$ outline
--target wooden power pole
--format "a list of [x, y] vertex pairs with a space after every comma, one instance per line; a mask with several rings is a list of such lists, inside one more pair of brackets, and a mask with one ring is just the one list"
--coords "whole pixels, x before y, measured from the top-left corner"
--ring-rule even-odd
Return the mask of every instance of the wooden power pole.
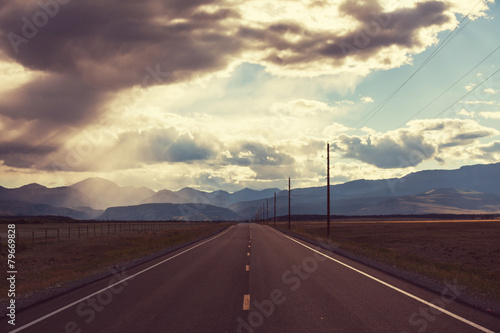
[[330, 238], [330, 166], [329, 143], [327, 143], [327, 238]]
[[276, 226], [276, 198], [277, 200], [276, 196], [276, 192], [274, 192], [274, 226]]
[[290, 178], [289, 176], [288, 189], [288, 229], [291, 229], [291, 183]]
[[269, 224], [269, 201], [270, 200], [266, 199], [266, 224]]

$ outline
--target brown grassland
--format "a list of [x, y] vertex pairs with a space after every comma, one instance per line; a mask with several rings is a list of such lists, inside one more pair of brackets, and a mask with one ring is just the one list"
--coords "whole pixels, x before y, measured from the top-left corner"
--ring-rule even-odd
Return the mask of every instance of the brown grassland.
[[[331, 223], [331, 235], [329, 243], [333, 245], [366, 257], [427, 276], [441, 282], [445, 280], [452, 281], [457, 278], [459, 283], [466, 286], [469, 292], [475, 295], [495, 301], [500, 301], [500, 221], [401, 221], [339, 222]], [[326, 222], [292, 222], [291, 231], [311, 239], [326, 241]], [[279, 223], [278, 228], [288, 230], [288, 223]]]
[[[125, 231], [120, 233], [111, 233], [87, 238], [82, 235], [81, 239], [73, 238], [69, 239], [62, 237], [58, 240], [54, 236], [53, 230], [59, 227], [63, 230], [70, 224], [38, 223], [36, 224], [16, 224], [17, 230], [29, 234], [34, 230], [38, 230], [40, 234], [45, 235], [41, 230], [48, 227], [52, 232], [52, 238], [45, 244], [45, 237], [35, 239], [34, 245], [31, 241], [31, 237], [21, 238], [16, 247], [16, 267], [17, 271], [16, 292], [17, 296], [24, 296], [56, 286], [60, 286], [107, 270], [120, 263], [128, 262], [211, 234], [225, 227], [229, 223], [175, 223], [165, 224], [163, 229]], [[0, 258], [6, 268], [7, 258], [7, 252], [5, 235], [2, 235], [2, 247], [0, 253]], [[0, 283], [0, 301], [5, 301], [7, 297], [7, 282], [4, 278]], [[7, 225], [2, 224], [2, 231], [6, 231]], [[141, 223], [135, 223], [136, 227]]]

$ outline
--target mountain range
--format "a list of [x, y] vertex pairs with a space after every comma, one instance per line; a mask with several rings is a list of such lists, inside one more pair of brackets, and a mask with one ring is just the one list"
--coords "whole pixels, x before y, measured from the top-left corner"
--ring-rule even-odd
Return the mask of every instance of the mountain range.
[[[108, 180], [100, 178], [90, 178], [69, 186], [50, 188], [37, 184], [30, 184], [14, 189], [0, 187], [0, 215], [17, 216], [40, 215], [58, 215], [81, 219], [179, 220], [228, 220], [253, 218], [262, 205], [268, 206], [271, 217], [274, 193], [277, 193], [277, 215], [288, 215], [288, 192], [273, 188], [259, 191], [247, 188], [233, 193], [223, 191], [205, 192], [190, 188], [185, 188], [178, 191], [163, 190], [155, 191], [145, 187], [122, 187]], [[378, 215], [444, 213], [469, 214], [500, 213], [500, 163], [481, 165], [465, 166], [455, 170], [430, 170], [411, 173], [404, 177], [380, 180], [359, 180], [331, 186], [331, 213], [338, 215]], [[319, 187], [291, 189], [292, 214], [326, 214], [326, 186]]]

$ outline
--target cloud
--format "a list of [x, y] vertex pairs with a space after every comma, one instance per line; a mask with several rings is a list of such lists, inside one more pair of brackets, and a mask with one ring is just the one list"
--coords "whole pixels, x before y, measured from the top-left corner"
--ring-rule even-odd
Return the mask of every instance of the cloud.
[[457, 102], [460, 103], [472, 105], [481, 105], [479, 104], [488, 105], [494, 105], [497, 103], [494, 101], [469, 101], [465, 100], [467, 101], [461, 101]]
[[[18, 53], [7, 37], [11, 32], [23, 37], [23, 27], [28, 23], [34, 25], [36, 13], [45, 13], [36, 1], [17, 1], [6, 4], [0, 14], [1, 50], [12, 59], [26, 67], [52, 73], [70, 74], [89, 84], [108, 90], [116, 90], [142, 84], [149, 68], [169, 75], [151, 78], [150, 84], [165, 84], [190, 80], [228, 69], [236, 63], [247, 61], [264, 65], [273, 73], [304, 76], [350, 72], [353, 65], [367, 74], [366, 70], [397, 67], [409, 60], [403, 55], [419, 52], [434, 41], [428, 38], [453, 25], [453, 10], [448, 3], [433, 1], [418, 2], [411, 6], [400, 5], [387, 10], [379, 1], [345, 1], [339, 5], [324, 3], [319, 7], [292, 1], [280, 1], [272, 5], [278, 15], [273, 15], [263, 10], [269, 3], [258, 0], [249, 0], [235, 3], [209, 0], [187, 1], [169, 1], [147, 0], [138, 5], [132, 2], [87, 0], [73, 2], [59, 6], [58, 13], [49, 18], [46, 24], [36, 29], [36, 34], [25, 43], [20, 44]], [[397, 54], [393, 58], [388, 50]]]
[[4, 160], [4, 165], [13, 167], [22, 168], [32, 168], [37, 160], [39, 160], [49, 154], [55, 152], [58, 148], [48, 145], [42, 145], [35, 146], [28, 144], [16, 143], [4, 142], [0, 142], [0, 160]]
[[479, 115], [484, 118], [489, 119], [500, 119], [500, 112], [480, 112]]
[[25, 84], [19, 89], [4, 95], [0, 103], [0, 114], [11, 119], [35, 120], [52, 123], [56, 126], [61, 125], [72, 125], [77, 126], [88, 122], [94, 119], [97, 113], [97, 108], [105, 99], [106, 94], [97, 88], [84, 83], [76, 78], [64, 75], [48, 75]]
[[474, 118], [476, 114], [474, 111], [470, 111], [470, 112], [463, 108], [461, 110], [457, 112], [457, 115], [459, 115], [470, 118]]
[[[215, 138], [224, 137], [215, 130], [197, 132], [193, 129], [178, 128], [160, 116], [168, 108], [165, 96], [160, 96], [154, 114], [140, 105], [121, 114], [123, 127], [111, 123], [109, 132], [97, 145], [81, 137], [85, 129], [91, 128], [111, 114], [119, 119], [117, 111], [109, 107], [119, 96], [135, 89], [150, 92], [157, 86], [169, 86], [205, 82], [215, 77], [227, 77], [240, 63], [249, 63], [265, 69], [267, 75], [273, 75], [273, 84], [265, 89], [275, 98], [251, 105], [260, 111], [275, 103], [272, 110], [282, 124], [282, 116], [305, 117], [338, 113], [354, 102], [346, 100], [335, 103], [325, 103], [315, 100], [317, 95], [303, 93], [303, 87], [296, 84], [297, 99], [290, 101], [290, 92], [281, 100], [279, 90], [287, 90], [288, 78], [306, 81], [314, 77], [324, 83], [323, 93], [336, 90], [352, 91], [361, 78], [372, 71], [399, 67], [410, 62], [412, 57], [436, 42], [438, 33], [456, 26], [455, 14], [464, 14], [463, 0], [393, 2], [371, 1], [313, 2], [287, 0], [270, 2], [263, 0], [229, 1], [197, 0], [147, 0], [139, 2], [114, 0], [105, 1], [91, 0], [71, 1], [49, 9], [32, 0], [2, 1], [0, 13], [0, 60], [30, 73], [19, 73], [14, 88], [0, 96], [0, 159], [5, 165], [51, 171], [55, 161], [74, 171], [138, 169], [142, 165], [224, 162], [232, 166], [246, 166], [262, 177], [271, 177], [273, 166], [292, 173], [296, 165], [293, 153], [261, 134], [251, 143], [241, 137], [221, 143]], [[401, 153], [425, 143], [417, 136], [414, 143], [400, 143], [394, 138], [375, 133], [369, 145], [366, 137], [343, 148], [353, 156], [380, 163], [366, 148], [373, 146], [381, 152], [395, 147]], [[296, 146], [315, 155], [320, 145], [320, 139]], [[186, 101], [182, 110], [205, 107], [203, 97], [194, 104]], [[341, 84], [329, 82], [333, 74], [343, 79]], [[343, 133], [344, 129], [331, 127], [325, 133]], [[362, 97], [362, 103], [374, 102], [370, 97]], [[397, 156], [393, 155], [387, 165], [395, 164]], [[297, 127], [303, 126], [301, 119], [295, 119]], [[310, 129], [320, 134], [323, 127]], [[156, 117], [158, 122], [152, 124], [150, 119]], [[476, 139], [456, 137], [463, 141]], [[131, 123], [142, 118], [144, 123]], [[129, 117], [135, 111], [138, 117]], [[59, 2], [48, 0], [44, 4]], [[228, 153], [222, 157], [220, 150]]]
[[466, 91], [470, 92], [471, 91], [478, 85], [474, 83], [472, 83], [466, 86], [465, 87]]
[[491, 88], [486, 88], [485, 90], [484, 88], [484, 92], [488, 93], [489, 94], [498, 94], [496, 93], [500, 92], [500, 90], [496, 90]]
[[[408, 61], [406, 54], [411, 50], [419, 52], [433, 41], [437, 32], [448, 27], [452, 21], [449, 5], [442, 2], [433, 1], [419, 2], [413, 6], [387, 10], [377, 1], [346, 1], [337, 6], [324, 4], [323, 13], [313, 11], [303, 8], [304, 15], [300, 18], [290, 13], [301, 10], [295, 1], [283, 1], [275, 9], [284, 13], [282, 21], [271, 21], [271, 18], [265, 16], [253, 25], [240, 28], [239, 35], [244, 40], [251, 40], [265, 50], [265, 58], [260, 60], [273, 73], [280, 73], [284, 75], [310, 75], [314, 73], [336, 73], [340, 71], [355, 72], [367, 74], [371, 69], [382, 69], [400, 66]], [[328, 16], [328, 10], [339, 13], [333, 18]], [[317, 24], [310, 22], [312, 12]], [[287, 10], [286, 5], [294, 9]], [[345, 28], [349, 26], [354, 29]]]
[[299, 99], [285, 103], [277, 103], [273, 104], [270, 110], [272, 114], [281, 115], [294, 116], [298, 117], [311, 116], [315, 116], [321, 113], [334, 113], [338, 112], [338, 108], [334, 106], [330, 106], [323, 102], [312, 100]]
[[450, 157], [451, 149], [460, 149], [477, 143], [479, 139], [499, 134], [495, 129], [484, 127], [472, 120], [437, 119], [435, 120], [415, 120], [408, 123], [407, 127], [385, 133], [373, 133], [362, 136], [356, 136], [340, 135], [333, 143], [333, 150], [345, 158], [352, 158], [385, 169], [414, 167], [431, 158], [442, 161]]
[[496, 141], [487, 145], [480, 147], [480, 150], [487, 153], [500, 153], [500, 142]]
[[375, 101], [370, 97], [366, 96], [361, 98], [361, 102], [365, 104], [369, 103], [373, 103]]
[[254, 142], [244, 142], [239, 144], [236, 144], [228, 150], [227, 154], [224, 158], [225, 163], [234, 165], [245, 166], [265, 165], [270, 166], [290, 165], [294, 163], [294, 159], [289, 155], [279, 151], [276, 147], [274, 147], [260, 143]]
[[51, 155], [50, 158], [40, 159], [34, 167], [41, 170], [76, 171], [83, 172], [96, 171], [108, 171], [139, 168], [150, 165], [159, 165], [166, 162], [172, 164], [203, 162], [214, 158], [219, 147], [219, 142], [213, 137], [206, 133], [192, 135], [188, 132], [182, 132], [173, 127], [157, 128], [147, 130], [135, 131], [129, 131], [121, 133], [88, 133], [78, 137], [66, 147]]
[[338, 151], [346, 158], [353, 158], [380, 168], [395, 168], [407, 166], [415, 166], [419, 164], [423, 161], [432, 157], [436, 149], [432, 144], [428, 144], [424, 142], [423, 136], [417, 136], [402, 132], [398, 132], [396, 137], [392, 137], [388, 135], [374, 136], [375, 137], [368, 136], [364, 138], [343, 135], [334, 143], [334, 150]]

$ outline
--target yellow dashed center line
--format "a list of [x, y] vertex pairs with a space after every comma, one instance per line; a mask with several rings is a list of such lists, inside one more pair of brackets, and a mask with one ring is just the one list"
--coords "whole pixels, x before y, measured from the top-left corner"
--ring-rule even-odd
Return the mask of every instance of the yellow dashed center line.
[[246, 271], [249, 271], [250, 269], [250, 265], [246, 265]]
[[243, 306], [243, 310], [249, 310], [250, 306], [250, 296], [251, 295], [248, 294], [244, 295]]

